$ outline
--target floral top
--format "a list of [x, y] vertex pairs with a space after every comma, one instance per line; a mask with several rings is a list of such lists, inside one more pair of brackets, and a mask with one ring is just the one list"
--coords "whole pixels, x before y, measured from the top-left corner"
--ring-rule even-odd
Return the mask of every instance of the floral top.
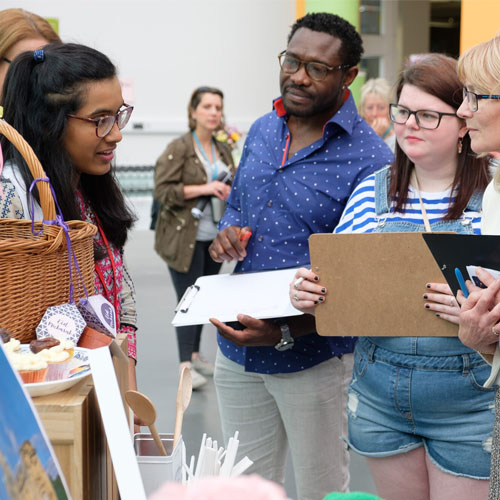
[[[103, 295], [109, 302], [115, 306], [116, 311], [118, 332], [128, 334], [128, 355], [136, 360], [136, 326], [135, 293], [134, 286], [125, 264], [123, 250], [109, 242], [109, 251], [107, 255], [95, 263], [95, 293]], [[85, 201], [81, 193], [77, 191], [76, 196], [82, 215], [82, 220], [96, 225], [99, 229], [94, 237], [94, 241], [98, 247], [105, 249], [106, 243], [95, 214]]]

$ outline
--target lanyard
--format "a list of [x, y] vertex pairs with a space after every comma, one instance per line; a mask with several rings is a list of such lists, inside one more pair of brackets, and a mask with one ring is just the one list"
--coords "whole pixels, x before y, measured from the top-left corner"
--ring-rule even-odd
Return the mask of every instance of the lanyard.
[[192, 135], [200, 152], [207, 163], [210, 167], [212, 172], [212, 180], [216, 180], [217, 178], [218, 171], [216, 154], [215, 147], [214, 139], [211, 140], [212, 155], [213, 163], [210, 163], [209, 159], [198, 138], [195, 131], [193, 129]]
[[103, 293], [106, 299], [113, 304], [115, 311], [116, 317], [117, 329], [119, 329], [120, 322], [118, 312], [118, 299], [117, 277], [116, 270], [113, 253], [112, 252], [109, 243], [100, 223], [98, 216], [94, 214], [97, 222], [97, 226], [101, 236], [104, 242], [110, 261], [112, 269], [113, 279], [113, 284], [114, 300], [112, 301], [109, 293], [107, 289], [106, 282], [103, 274], [97, 262], [95, 264], [95, 270], [98, 275], [101, 282], [103, 286]]
[[412, 176], [415, 182], [415, 185], [420, 204], [423, 219], [426, 232], [432, 232], [429, 220], [427, 214], [426, 210], [421, 197], [419, 185], [416, 173], [413, 170]]

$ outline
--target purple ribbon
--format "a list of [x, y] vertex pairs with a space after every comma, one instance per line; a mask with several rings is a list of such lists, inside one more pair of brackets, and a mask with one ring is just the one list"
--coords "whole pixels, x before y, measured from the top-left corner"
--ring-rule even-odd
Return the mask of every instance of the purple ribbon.
[[65, 235], [68, 253], [68, 259], [70, 283], [69, 294], [70, 298], [69, 303], [74, 305], [74, 291], [72, 273], [72, 259], [80, 278], [79, 282], [83, 288], [86, 297], [88, 300], [88, 295], [78, 263], [77, 259], [71, 244], [71, 240], [69, 234], [69, 225], [65, 222], [52, 185], [50, 182], [49, 178], [35, 178], [30, 187], [29, 192], [31, 200], [31, 210], [32, 214], [31, 227], [31, 231], [34, 236], [37, 236], [43, 233], [43, 226], [39, 232], [35, 232], [34, 225], [34, 215], [35, 211], [34, 202], [32, 191], [38, 181], [45, 181], [49, 184], [56, 207], [58, 212], [55, 220], [46, 220], [42, 218], [42, 223], [49, 225], [56, 225], [62, 228]]

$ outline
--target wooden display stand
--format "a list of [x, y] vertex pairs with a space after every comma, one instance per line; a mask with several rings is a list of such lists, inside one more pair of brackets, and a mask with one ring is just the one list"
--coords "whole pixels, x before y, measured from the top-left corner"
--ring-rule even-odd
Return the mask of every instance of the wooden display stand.
[[[119, 500], [119, 494], [101, 419], [91, 375], [70, 389], [51, 395], [32, 398], [56, 454], [71, 493], [73, 500]], [[128, 364], [114, 357], [115, 370], [122, 395], [127, 390], [128, 380]], [[128, 344], [126, 335], [119, 335], [117, 341], [123, 352], [127, 354]]]

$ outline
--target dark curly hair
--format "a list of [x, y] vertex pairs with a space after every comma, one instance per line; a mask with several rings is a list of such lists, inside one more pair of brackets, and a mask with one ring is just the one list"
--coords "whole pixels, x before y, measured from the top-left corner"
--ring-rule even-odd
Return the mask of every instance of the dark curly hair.
[[288, 44], [297, 30], [301, 28], [306, 28], [313, 31], [326, 33], [336, 38], [340, 39], [342, 43], [340, 53], [342, 59], [342, 63], [351, 67], [358, 64], [364, 51], [361, 38], [354, 26], [344, 19], [336, 15], [327, 13], [310, 13], [299, 19], [295, 23], [292, 27], [288, 39]]

